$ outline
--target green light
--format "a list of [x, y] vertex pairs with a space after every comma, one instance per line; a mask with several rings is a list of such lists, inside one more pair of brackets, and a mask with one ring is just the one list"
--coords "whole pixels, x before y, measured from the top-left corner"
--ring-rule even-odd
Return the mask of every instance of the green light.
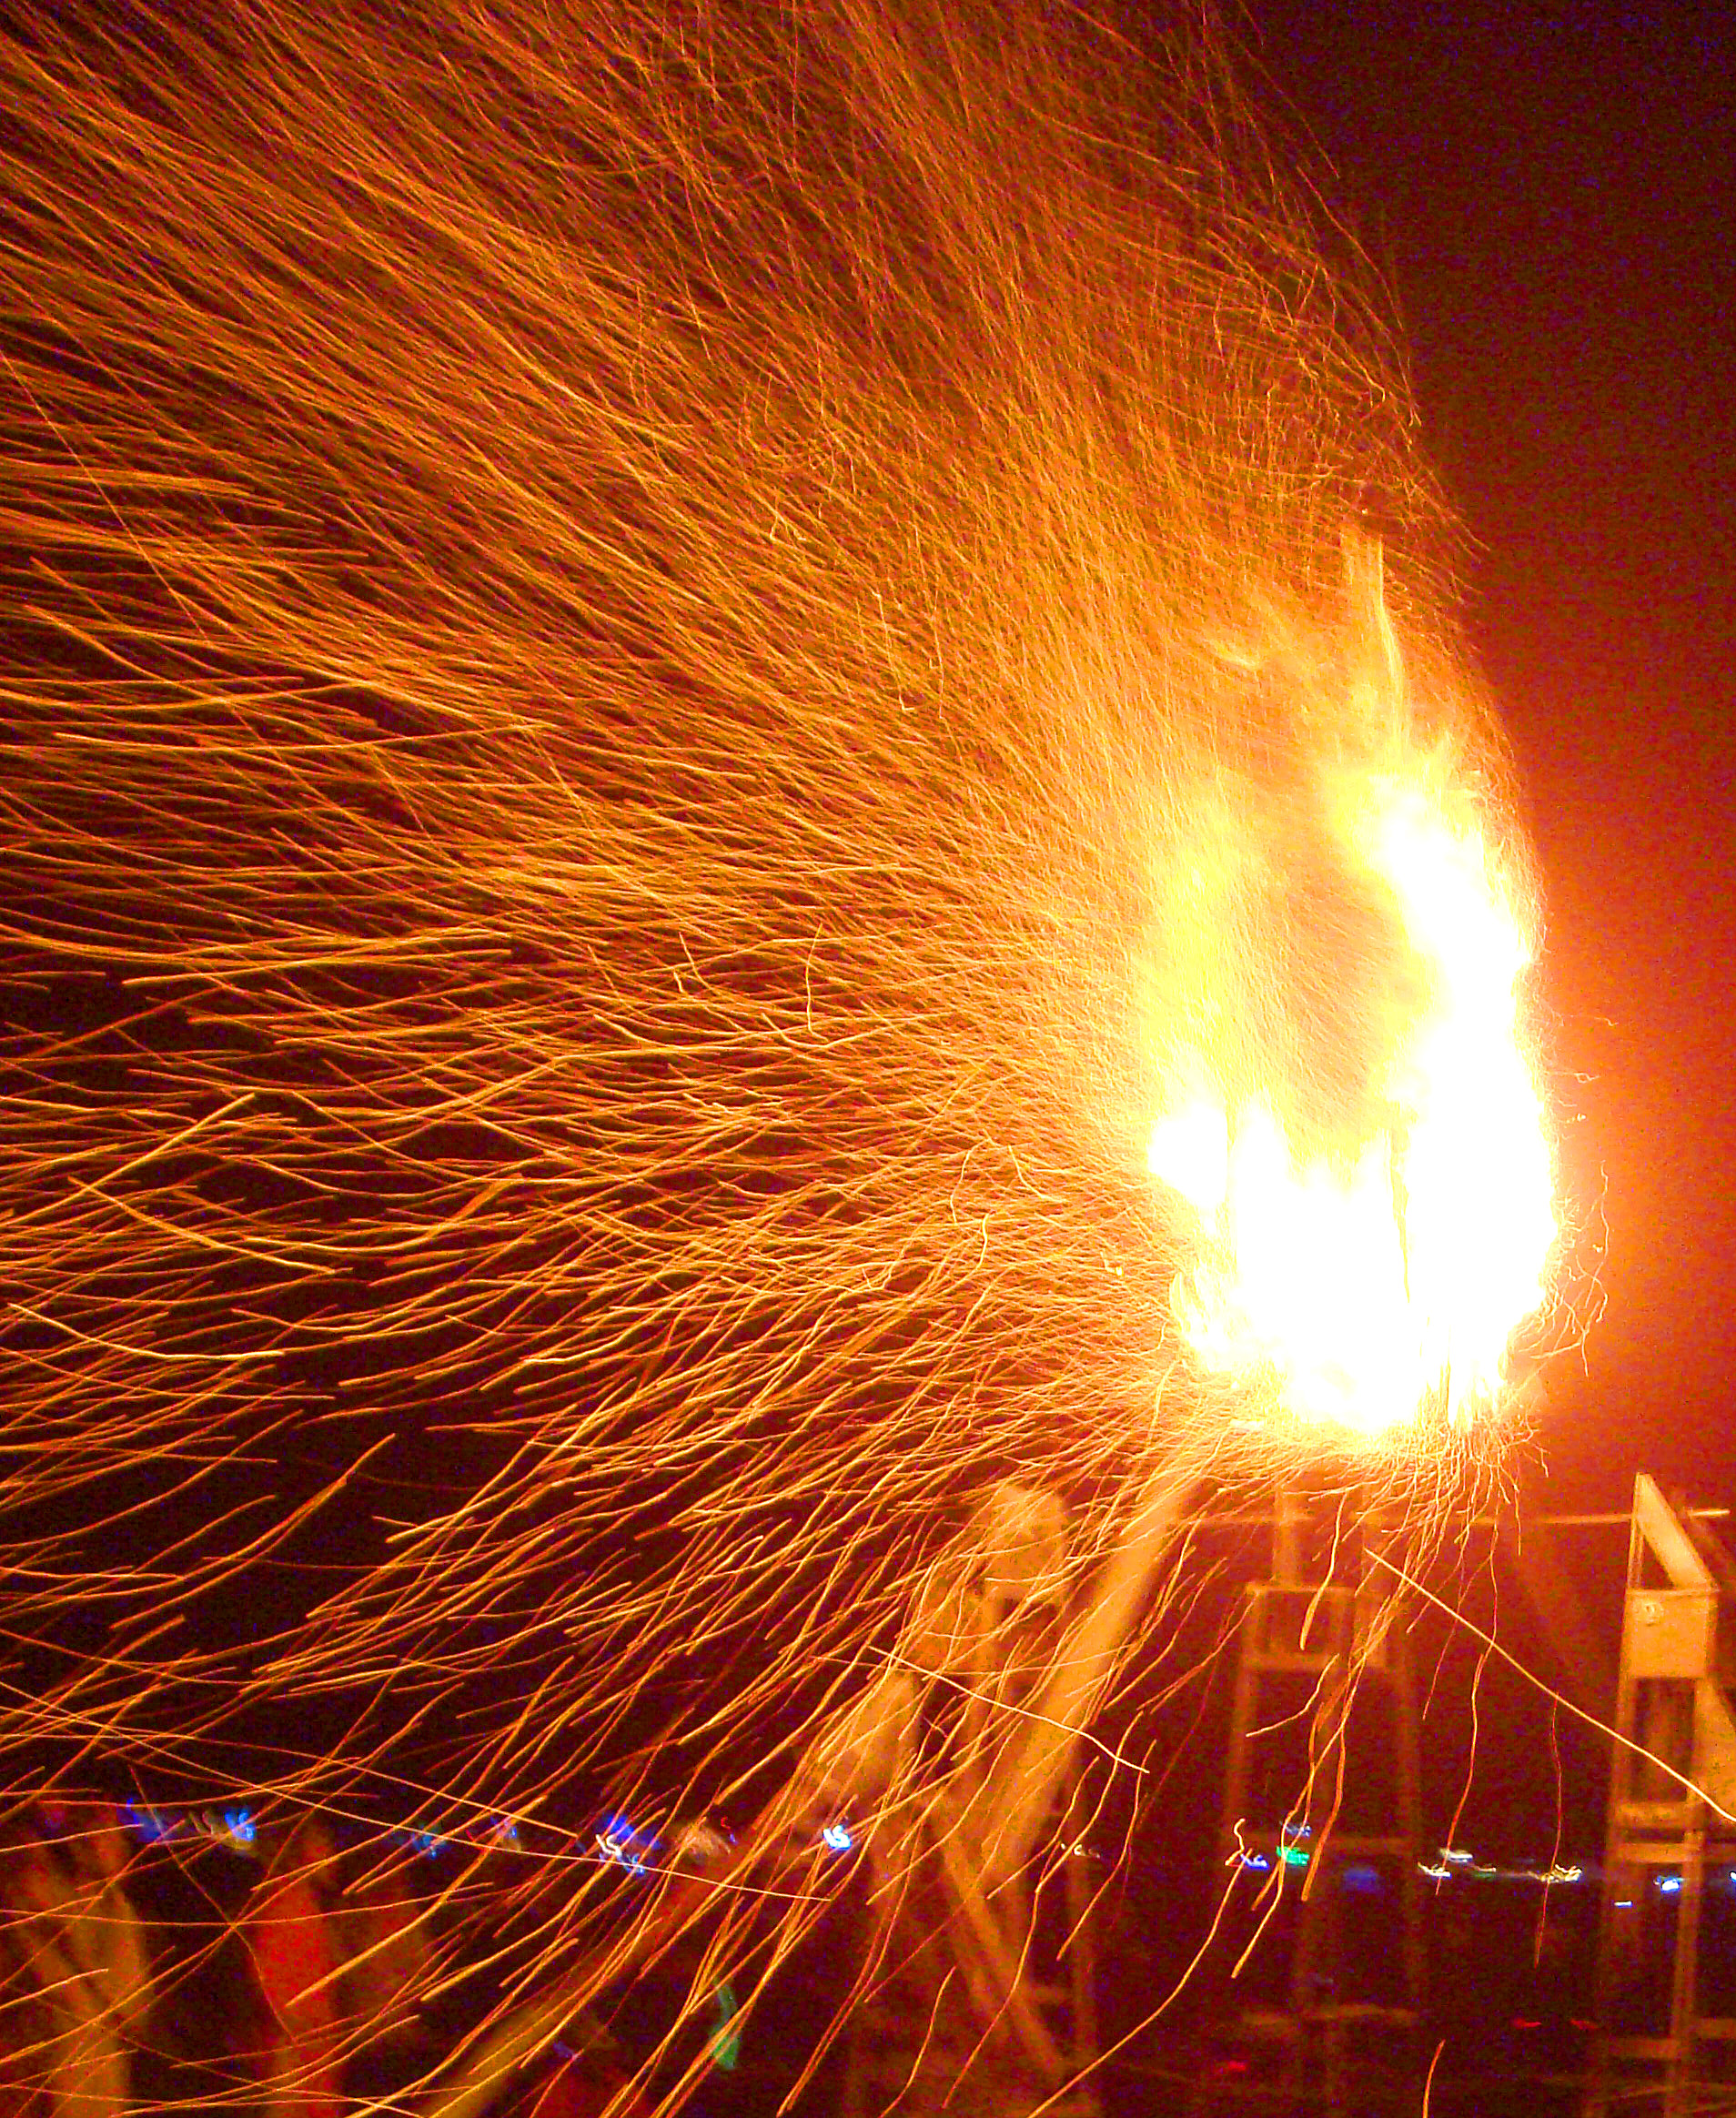
[[738, 2012], [738, 2005], [732, 1984], [726, 1982], [717, 1988], [713, 1998], [718, 2010], [718, 2017], [712, 2037], [712, 2054], [715, 2064], [723, 2071], [733, 2071], [739, 2061], [742, 2038], [741, 2029], [731, 2026]]
[[1309, 1855], [1306, 1850], [1293, 1846], [1284, 1846], [1279, 1849], [1279, 1858], [1285, 1865], [1294, 1868], [1301, 1868], [1307, 1866]]

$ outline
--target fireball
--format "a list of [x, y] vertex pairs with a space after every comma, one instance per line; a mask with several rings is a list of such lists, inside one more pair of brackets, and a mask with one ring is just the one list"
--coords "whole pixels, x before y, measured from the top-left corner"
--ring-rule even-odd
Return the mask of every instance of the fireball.
[[1317, 814], [1326, 817], [1338, 862], [1382, 905], [1408, 965], [1384, 1021], [1388, 1046], [1355, 1131], [1324, 1145], [1291, 1137], [1267, 1092], [1228, 1080], [1198, 1048], [1183, 1050], [1148, 1145], [1150, 1172], [1186, 1202], [1187, 1258], [1170, 1292], [1174, 1320], [1201, 1368], [1241, 1388], [1264, 1413], [1373, 1439], [1431, 1416], [1459, 1427], [1500, 1403], [1516, 1334], [1546, 1303], [1557, 1237], [1554, 1155], [1523, 1010], [1534, 945], [1523, 891], [1505, 865], [1478, 803], [1428, 760], [1410, 758], [1399, 771], [1344, 767], [1322, 774]]

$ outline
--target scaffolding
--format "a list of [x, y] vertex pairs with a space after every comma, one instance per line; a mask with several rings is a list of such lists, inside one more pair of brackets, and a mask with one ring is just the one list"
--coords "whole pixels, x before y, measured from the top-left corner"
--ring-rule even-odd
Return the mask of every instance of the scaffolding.
[[1638, 2112], [1652, 2118], [1736, 2112], [1736, 1993], [1730, 1978], [1730, 1890], [1736, 1876], [1736, 1726], [1730, 1701], [1736, 1634], [1722, 1607], [1736, 1587], [1736, 1571], [1701, 1518], [1670, 1504], [1643, 1473], [1635, 1482], [1619, 1677], [1597, 1971], [1598, 2035], [1585, 2108], [1588, 2118]]
[[[856, 2010], [845, 2072], [843, 2118], [871, 2118], [893, 2106], [916, 2113], [942, 2107], [962, 2118], [1040, 2109], [1053, 2118], [1097, 2118], [1097, 2032], [1089, 1873], [1078, 1838], [1079, 1732], [1092, 1719], [1115, 1675], [1118, 1655], [1199, 1481], [1195, 1468], [1160, 1463], [1128, 1508], [1115, 1543], [1076, 1601], [1049, 1613], [1055, 1630], [1038, 1653], [1018, 1644], [1025, 1609], [1044, 1605], [1043, 1585], [1061, 1582], [1058, 1566], [1006, 1569], [994, 1558], [994, 1536], [979, 1537], [967, 1619], [953, 1635], [979, 1643], [968, 1669], [929, 1670], [924, 1700], [941, 1693], [967, 1701], [933, 1761], [929, 1788], [881, 1825], [883, 1890], [888, 1949], [870, 1948], [891, 1972]], [[1065, 1537], [1065, 1514], [1050, 1496], [1049, 1532], [1057, 1556]], [[1041, 1509], [1044, 1498], [1007, 1487], [1023, 1509]], [[996, 1520], [1004, 1503], [991, 1497], [984, 1521]]]
[[[1203, 2067], [1196, 2111], [1358, 2113], [1414, 2104], [1416, 2045], [1424, 1987], [1418, 1731], [1413, 1674], [1390, 1572], [1379, 1567], [1380, 1525], [1362, 1522], [1350, 1580], [1308, 1563], [1307, 1511], [1296, 1492], [1278, 1489], [1270, 1578], [1245, 1586], [1219, 1837], [1220, 1862], [1243, 1901], [1242, 1926], [1266, 1930], [1259, 1945], [1276, 1962], [1257, 1998], [1237, 1980], [1220, 1994], [1212, 2042], [1235, 2047], [1236, 2058]], [[1360, 1700], [1365, 1721], [1372, 1693], [1387, 1710], [1388, 1815], [1353, 1823], [1343, 1815], [1353, 1707]], [[1368, 1878], [1398, 1913], [1397, 1950], [1387, 1954], [1388, 1992], [1360, 1991], [1345, 1930], [1347, 1889]], [[1308, 1751], [1299, 1789], [1294, 1769], [1260, 1775], [1255, 1740], [1285, 1719], [1297, 1691], [1304, 1695]]]

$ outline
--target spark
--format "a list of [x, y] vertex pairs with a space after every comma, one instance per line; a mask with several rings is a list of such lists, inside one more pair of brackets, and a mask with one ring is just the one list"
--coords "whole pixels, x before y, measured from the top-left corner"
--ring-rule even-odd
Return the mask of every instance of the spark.
[[[1378, 289], [1324, 241], [1198, 25], [1143, 56], [1079, 15], [934, 0], [824, 6], [234, 5], [218, 17], [30, 8], [0, 35], [0, 585], [7, 608], [0, 787], [0, 1344], [9, 1372], [4, 1622], [40, 1670], [0, 1708], [19, 1786], [106, 1758], [231, 1790], [245, 1757], [259, 1830], [309, 1801], [446, 1846], [437, 1888], [487, 1938], [509, 1995], [595, 1996], [656, 1947], [703, 1940], [690, 2013], [731, 1990], [746, 2038], [763, 1977], [822, 1917], [834, 1820], [776, 1792], [846, 1711], [868, 1750], [913, 1680], [886, 1659], [917, 1604], [938, 1614], [922, 1660], [969, 1714], [978, 1685], [946, 1639], [948, 1557], [984, 1487], [1015, 1478], [1065, 1500], [1049, 1609], [1079, 1601], [1154, 1463], [1206, 1461], [1231, 1486], [1287, 1459], [1250, 1363], [1303, 1415], [1407, 1431], [1366, 1469], [1421, 1536], [1500, 1447], [1513, 1324], [1549, 1303], [1547, 1146], [1491, 1123], [1472, 1163], [1435, 1118], [1537, 1117], [1522, 967], [1534, 926], [1498, 734], [1454, 635], [1451, 527], [1424, 468]], [[1386, 1331], [1347, 1367], [1337, 1342], [1279, 1358], [1247, 1269], [1269, 1237], [1326, 1333], [1342, 1320], [1348, 1261], [1386, 1296]], [[760, 1833], [700, 1879], [582, 1818], [677, 1815], [739, 1799]], [[939, 1798], [924, 1782], [847, 1827], [895, 1867], [891, 1816]], [[1326, 1166], [1342, 1196], [1327, 1233], [1285, 1216]], [[1457, 1290], [1485, 1268], [1502, 1289], [1467, 1320]], [[1499, 1205], [1517, 1156], [1533, 1185], [1522, 1215]], [[1395, 1211], [1440, 1185], [1458, 1219]], [[476, 2050], [518, 2050], [504, 2016]]]

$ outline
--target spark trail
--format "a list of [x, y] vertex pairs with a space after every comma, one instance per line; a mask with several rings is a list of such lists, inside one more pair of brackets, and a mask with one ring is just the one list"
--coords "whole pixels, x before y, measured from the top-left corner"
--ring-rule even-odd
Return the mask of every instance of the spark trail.
[[[9, 1624], [54, 1648], [9, 1713], [16, 1757], [50, 1737], [198, 1769], [258, 1712], [318, 1709], [306, 1760], [271, 1751], [279, 1785], [370, 1800], [398, 1772], [463, 1803], [530, 1810], [562, 1783], [656, 1772], [700, 1788], [777, 1755], [900, 1634], [914, 1590], [987, 1480], [1014, 1475], [1066, 1495], [1075, 1585], [1107, 1545], [1129, 1480], [1217, 1432], [1270, 1327], [1200, 1376], [1204, 1295], [1228, 1269], [1155, 1127], [1198, 1107], [1273, 1126], [1295, 1168], [1358, 1177], [1373, 1141], [1389, 1201], [1402, 1192], [1406, 1065], [1444, 990], [1403, 897], [1343, 821], [1343, 788], [1390, 788], [1475, 861], [1511, 934], [1510, 1001], [1536, 923], [1498, 739], [1453, 632], [1449, 527], [1418, 458], [1398, 360], [1351, 258], [1332, 269], [1213, 48], [1188, 31], [1143, 54], [1087, 17], [965, 5], [235, 6], [29, 14], [0, 41], [0, 560], [6, 604], [0, 903], [7, 979], [0, 1148], [11, 1488]], [[1453, 1318], [1424, 1318], [1425, 1373], [1380, 1461], [1425, 1513], [1489, 1452], [1508, 1336], [1548, 1290], [1540, 1256], [1466, 1394], [1438, 1382]]]

